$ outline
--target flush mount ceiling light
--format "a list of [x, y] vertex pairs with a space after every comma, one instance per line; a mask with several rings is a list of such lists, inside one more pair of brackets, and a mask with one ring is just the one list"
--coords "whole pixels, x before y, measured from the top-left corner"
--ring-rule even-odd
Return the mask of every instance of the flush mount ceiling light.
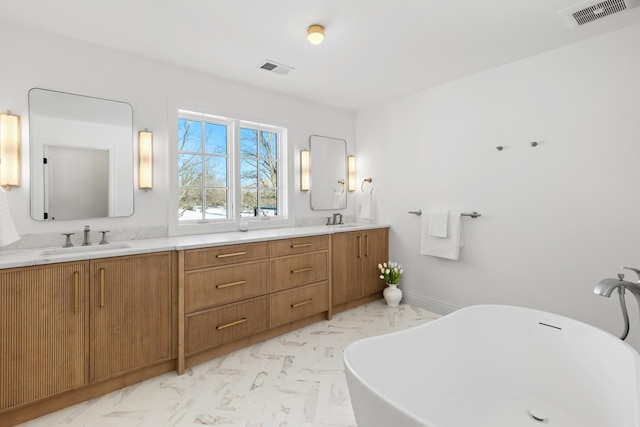
[[307, 37], [310, 43], [314, 45], [320, 45], [324, 39], [325, 35], [325, 30], [323, 26], [318, 24], [313, 24], [308, 27], [307, 33]]

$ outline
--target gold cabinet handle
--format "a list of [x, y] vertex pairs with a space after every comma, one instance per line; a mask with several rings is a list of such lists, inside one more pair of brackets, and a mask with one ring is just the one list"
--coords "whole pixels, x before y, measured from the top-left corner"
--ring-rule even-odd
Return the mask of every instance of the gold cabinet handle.
[[358, 253], [357, 258], [361, 258], [361, 237], [359, 234], [357, 237], [358, 249]]
[[105, 306], [105, 270], [104, 268], [100, 268], [100, 308], [104, 308]]
[[292, 304], [291, 305], [292, 308], [294, 308], [302, 306], [307, 304], [312, 303], [313, 299], [309, 299], [298, 303]]
[[79, 313], [79, 272], [75, 271], [77, 272], [74, 272], [74, 312], [75, 314]]
[[369, 238], [368, 240], [368, 235], [365, 235], [365, 257], [368, 257], [369, 255], [368, 246]]
[[313, 270], [313, 267], [308, 267], [304, 268], [295, 270], [291, 270], [292, 275], [293, 274], [297, 273], [301, 273]]
[[216, 288], [220, 289], [240, 285], [247, 283], [247, 281], [246, 280], [243, 280], [239, 281], [222, 284], [216, 285]]
[[308, 247], [314, 245], [311, 243], [303, 243], [299, 244], [293, 244], [289, 247], [293, 248], [297, 248]]
[[247, 251], [243, 251], [239, 252], [223, 254], [216, 255], [216, 258], [225, 258], [239, 256], [248, 254], [247, 253]]
[[242, 319], [222, 325], [216, 326], [216, 330], [220, 330], [233, 326], [243, 323], [247, 321], [247, 318], [242, 318]]

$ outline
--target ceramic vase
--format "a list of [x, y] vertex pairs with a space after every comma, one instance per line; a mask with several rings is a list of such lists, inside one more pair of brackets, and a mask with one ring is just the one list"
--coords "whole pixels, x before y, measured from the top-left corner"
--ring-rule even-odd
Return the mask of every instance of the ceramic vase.
[[387, 283], [387, 287], [384, 289], [383, 294], [385, 300], [388, 306], [393, 307], [398, 307], [399, 304], [402, 298], [402, 291], [398, 288], [397, 284]]

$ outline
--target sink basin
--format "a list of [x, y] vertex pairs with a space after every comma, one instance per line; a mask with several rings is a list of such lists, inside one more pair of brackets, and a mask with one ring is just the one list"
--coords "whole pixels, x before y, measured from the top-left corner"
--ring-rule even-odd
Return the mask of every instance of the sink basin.
[[131, 246], [126, 243], [116, 243], [114, 244], [99, 245], [85, 246], [78, 246], [66, 248], [60, 248], [48, 249], [41, 252], [39, 256], [61, 255], [75, 253], [96, 252], [100, 252], [119, 249], [128, 248]]
[[357, 224], [338, 224], [334, 226], [338, 228], [349, 228], [356, 227], [359, 225]]

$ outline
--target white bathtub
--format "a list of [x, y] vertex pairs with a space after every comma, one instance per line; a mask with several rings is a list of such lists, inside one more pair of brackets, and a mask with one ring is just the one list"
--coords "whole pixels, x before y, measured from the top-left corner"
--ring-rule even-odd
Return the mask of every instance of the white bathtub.
[[589, 427], [640, 427], [640, 357], [634, 349], [607, 332], [571, 319], [541, 311], [511, 306], [482, 305], [465, 308], [421, 326], [381, 336], [363, 339], [349, 345], [344, 352], [345, 370], [358, 427], [409, 427], [418, 426], [441, 427], [532, 427], [536, 426]]

